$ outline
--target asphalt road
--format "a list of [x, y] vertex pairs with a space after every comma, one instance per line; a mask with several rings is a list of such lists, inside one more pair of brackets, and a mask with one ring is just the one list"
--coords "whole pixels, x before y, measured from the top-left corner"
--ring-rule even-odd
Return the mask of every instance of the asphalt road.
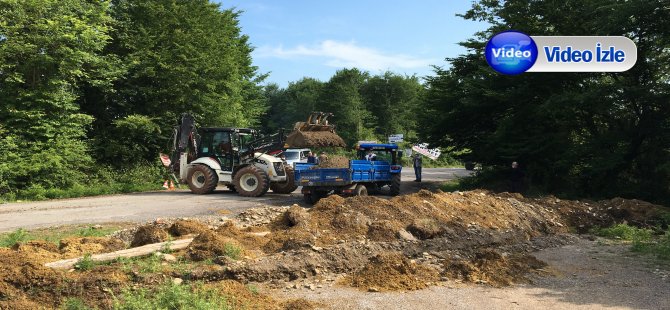
[[[91, 197], [33, 202], [10, 203], [0, 205], [0, 232], [14, 230], [18, 228], [30, 229], [60, 225], [91, 223], [124, 222], [142, 222], [158, 218], [183, 217], [188, 217], [219, 214], [220, 210], [225, 210], [234, 215], [250, 208], [266, 205], [289, 205], [302, 202], [299, 189], [291, 195], [285, 195], [275, 194], [270, 192], [263, 197], [253, 198], [241, 197], [220, 187], [215, 193], [208, 195], [195, 195], [186, 190], [151, 192], [117, 195]], [[454, 168], [425, 168], [423, 172], [423, 183], [430, 183], [441, 182], [468, 175], [470, 171]], [[412, 168], [403, 170], [402, 180], [407, 185], [400, 186], [405, 193], [419, 190], [415, 183], [410, 181], [415, 180]]]

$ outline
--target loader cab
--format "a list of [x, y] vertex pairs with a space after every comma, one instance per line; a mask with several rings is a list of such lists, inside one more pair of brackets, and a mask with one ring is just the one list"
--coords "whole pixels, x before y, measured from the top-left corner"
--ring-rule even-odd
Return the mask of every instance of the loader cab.
[[252, 141], [256, 136], [256, 131], [248, 128], [202, 128], [199, 133], [200, 137], [200, 142], [198, 146], [198, 157], [209, 157], [217, 160], [221, 166], [222, 170], [232, 172], [235, 166], [239, 165], [240, 160], [239, 153], [247, 150], [248, 146], [248, 142]]

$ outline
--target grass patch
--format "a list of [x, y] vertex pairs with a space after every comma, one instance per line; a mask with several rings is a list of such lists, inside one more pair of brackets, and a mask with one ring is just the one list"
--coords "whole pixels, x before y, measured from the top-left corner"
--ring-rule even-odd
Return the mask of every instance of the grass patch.
[[630, 241], [636, 241], [641, 242], [650, 240], [654, 231], [647, 229], [639, 228], [625, 224], [618, 224], [612, 227], [604, 228], [596, 228], [591, 231], [594, 234], [599, 236], [608, 238], [625, 240]]
[[632, 251], [654, 255], [660, 259], [666, 260], [670, 260], [670, 230], [667, 230], [664, 235], [657, 239], [645, 242], [634, 242], [632, 247]]
[[138, 257], [130, 258], [120, 257], [116, 259], [116, 262], [121, 264], [121, 269], [126, 273], [137, 272], [141, 274], [155, 273], [163, 270], [161, 258], [159, 255], [152, 255], [145, 257]]
[[187, 284], [177, 285], [170, 283], [161, 286], [153, 290], [149, 290], [142, 288], [134, 290], [128, 289], [124, 290], [119, 298], [114, 301], [113, 309], [118, 310], [153, 309], [194, 309], [198, 310], [219, 309], [230, 309], [227, 298], [216, 290], [206, 288], [201, 284], [197, 284], [191, 285]]
[[5, 234], [0, 236], [0, 247], [11, 247], [18, 243], [27, 241], [31, 238], [30, 237], [27, 231], [21, 228], [18, 229], [10, 233]]
[[75, 298], [69, 298], [64, 302], [60, 308], [60, 309], [65, 310], [87, 310], [92, 309], [86, 305], [81, 299]]
[[12, 232], [6, 233], [0, 233], [0, 247], [10, 247], [19, 242], [25, 242], [35, 240], [44, 240], [53, 243], [58, 244], [61, 239], [72, 237], [102, 237], [107, 236], [116, 231], [133, 226], [131, 224], [120, 223], [116, 224], [106, 224], [95, 227], [91, 225], [77, 225], [63, 226], [55, 228], [45, 228], [28, 231], [22, 228], [20, 228]]
[[82, 271], [88, 271], [94, 268], [97, 264], [96, 262], [92, 260], [92, 258], [91, 254], [86, 254], [74, 265], [75, 269]]
[[608, 238], [632, 241], [631, 251], [653, 255], [660, 259], [670, 260], [670, 229], [667, 229], [661, 237], [654, 237], [654, 230], [634, 227], [626, 224], [620, 224], [607, 228], [597, 228], [592, 230], [591, 232], [596, 235]]
[[440, 187], [441, 190], [445, 192], [452, 192], [457, 191], [464, 190], [463, 186], [461, 184], [460, 180], [456, 179], [457, 180], [451, 180], [443, 183]]
[[228, 243], [224, 244], [224, 255], [231, 258], [237, 261], [240, 257], [242, 252], [242, 248], [231, 243]]

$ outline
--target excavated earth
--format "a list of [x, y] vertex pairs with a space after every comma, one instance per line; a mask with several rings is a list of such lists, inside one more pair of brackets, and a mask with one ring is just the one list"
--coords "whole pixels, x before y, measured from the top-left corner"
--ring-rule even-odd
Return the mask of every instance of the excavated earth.
[[[421, 289], [449, 281], [470, 282], [498, 287], [527, 282], [531, 274], [546, 274], [546, 264], [531, 255], [534, 250], [562, 245], [575, 239], [573, 232], [586, 232], [593, 227], [605, 227], [624, 222], [643, 227], [657, 225], [663, 207], [636, 200], [615, 199], [596, 202], [560, 200], [554, 197], [527, 198], [514, 194], [479, 191], [446, 193], [422, 191], [418, 193], [386, 199], [371, 197], [346, 198], [331, 196], [321, 200], [309, 210], [294, 204], [283, 212], [253, 212], [213, 228], [193, 220], [174, 222], [171, 226], [151, 224], [140, 227], [125, 243], [115, 238], [77, 238], [64, 240], [59, 247], [45, 242], [28, 242], [9, 249], [0, 249], [0, 309], [31, 309], [38, 305], [57, 309], [69, 297], [81, 298], [90, 306], [106, 309], [111, 307], [114, 298], [126, 287], [151, 287], [174, 278], [180, 278], [185, 282], [202, 281], [232, 294], [240, 294], [259, 309], [314, 308], [305, 300], [277, 301], [264, 294], [247, 294], [245, 283], [262, 283], [270, 287], [283, 288], [308, 280], [318, 283], [348, 286], [371, 292]], [[115, 263], [83, 271], [70, 272], [48, 269], [42, 263], [90, 253], [108, 252], [124, 247], [128, 243], [139, 244], [168, 239], [168, 234], [175, 238], [198, 235], [187, 249], [172, 253], [181, 263], [190, 264], [188, 272], [170, 265], [151, 275], [139, 275], [136, 270], [125, 270]]]

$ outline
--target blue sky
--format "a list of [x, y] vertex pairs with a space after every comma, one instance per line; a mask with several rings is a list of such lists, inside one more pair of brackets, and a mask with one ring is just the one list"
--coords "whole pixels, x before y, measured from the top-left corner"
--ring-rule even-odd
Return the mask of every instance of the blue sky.
[[465, 12], [471, 5], [471, 1], [422, 0], [418, 1], [382, 0], [301, 1], [237, 0], [233, 1], [219, 1], [223, 8], [236, 8], [245, 12], [239, 17], [243, 32], [249, 36], [251, 45], [255, 47], [253, 54], [254, 63], [262, 74], [269, 71], [270, 75], [266, 82], [275, 82], [283, 87], [304, 77], [312, 77], [326, 82], [338, 69], [355, 67], [377, 74], [388, 70], [402, 74], [423, 76], [432, 74], [431, 65], [446, 66], [445, 58], [456, 56], [465, 52], [457, 43], [471, 37], [475, 32], [486, 28], [486, 24], [464, 20], [454, 14]]

